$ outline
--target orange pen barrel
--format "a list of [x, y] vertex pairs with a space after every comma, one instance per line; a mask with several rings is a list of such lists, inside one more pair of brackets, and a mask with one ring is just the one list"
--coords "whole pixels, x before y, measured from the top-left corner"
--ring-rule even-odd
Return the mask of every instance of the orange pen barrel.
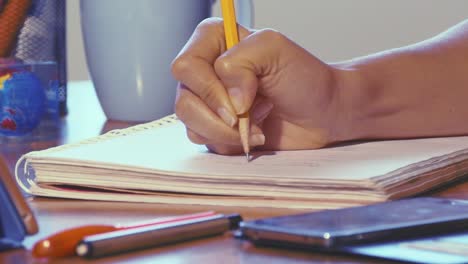
[[73, 255], [76, 246], [81, 239], [86, 236], [96, 234], [118, 230], [119, 228], [109, 225], [93, 225], [89, 226], [86, 226], [69, 229], [53, 235], [46, 239], [40, 241], [34, 245], [32, 253], [34, 257], [61, 257]]
[[37, 258], [55, 258], [69, 256], [73, 256], [75, 253], [75, 248], [77, 245], [84, 237], [104, 233], [118, 230], [157, 225], [193, 219], [200, 219], [212, 216], [216, 214], [214, 211], [208, 211], [204, 212], [171, 217], [166, 217], [154, 220], [155, 219], [135, 223], [127, 225], [90, 225], [77, 227], [64, 230], [56, 233], [44, 239], [39, 241], [33, 246], [32, 255]]

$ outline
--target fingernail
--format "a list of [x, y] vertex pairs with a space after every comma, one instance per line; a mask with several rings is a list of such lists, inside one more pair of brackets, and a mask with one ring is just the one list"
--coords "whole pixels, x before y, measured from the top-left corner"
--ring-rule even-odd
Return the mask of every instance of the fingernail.
[[241, 90], [238, 88], [229, 88], [228, 91], [229, 97], [230, 95], [231, 102], [237, 113], [237, 114], [241, 114], [244, 112], [243, 105], [243, 99]]
[[250, 144], [248, 145], [255, 146], [260, 146], [265, 144], [265, 136], [262, 134], [254, 134], [249, 137]]
[[255, 107], [252, 114], [253, 117], [255, 122], [257, 122], [257, 123], [262, 121], [266, 118], [273, 108], [273, 104], [270, 102], [264, 102], [266, 103], [262, 103], [256, 106]]
[[226, 108], [222, 107], [217, 110], [218, 115], [222, 118], [222, 119], [228, 126], [233, 127], [236, 123], [237, 118], [233, 116]]

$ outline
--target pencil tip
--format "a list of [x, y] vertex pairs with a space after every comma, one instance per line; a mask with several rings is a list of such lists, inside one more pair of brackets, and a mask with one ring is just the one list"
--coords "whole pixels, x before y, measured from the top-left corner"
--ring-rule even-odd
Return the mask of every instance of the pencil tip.
[[246, 159], [248, 163], [249, 161], [250, 163], [251, 157], [249, 152], [248, 152], [244, 155], [246, 155]]

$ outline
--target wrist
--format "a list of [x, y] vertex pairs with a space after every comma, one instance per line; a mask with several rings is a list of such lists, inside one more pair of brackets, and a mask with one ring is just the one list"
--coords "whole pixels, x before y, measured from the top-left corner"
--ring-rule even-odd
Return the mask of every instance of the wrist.
[[340, 142], [356, 140], [366, 138], [366, 132], [367, 128], [364, 127], [364, 122], [362, 122], [364, 118], [363, 113], [370, 99], [368, 98], [369, 93], [366, 93], [370, 86], [369, 82], [364, 77], [361, 70], [348, 63], [331, 65], [334, 69], [334, 84], [336, 92], [336, 120], [334, 129], [335, 133], [335, 142]]

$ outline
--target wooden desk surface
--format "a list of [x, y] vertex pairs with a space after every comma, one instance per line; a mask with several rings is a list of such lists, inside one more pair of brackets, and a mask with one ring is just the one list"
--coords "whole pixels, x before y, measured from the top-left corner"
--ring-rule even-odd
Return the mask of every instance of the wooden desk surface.
[[[40, 230], [38, 234], [28, 238], [24, 241], [25, 249], [0, 253], [0, 263], [180, 263], [312, 263], [391, 263], [376, 260], [351, 256], [336, 256], [309, 252], [285, 250], [273, 248], [256, 248], [247, 242], [234, 239], [229, 235], [182, 243], [165, 247], [145, 250], [100, 259], [93, 261], [82, 260], [76, 257], [61, 259], [39, 260], [32, 258], [29, 250], [36, 241], [62, 229], [90, 223], [106, 223], [110, 224], [125, 223], [165, 216], [211, 210], [228, 213], [239, 212], [247, 219], [285, 214], [291, 212], [282, 210], [260, 210], [241, 208], [219, 208], [196, 206], [170, 206], [154, 204], [134, 204], [38, 198], [29, 197], [28, 200], [38, 219]], [[61, 121], [60, 126], [55, 130], [36, 137], [36, 140], [26, 138], [21, 140], [11, 141], [1, 141], [0, 158], [7, 162], [12, 172], [17, 159], [23, 154], [30, 151], [42, 149], [61, 144], [68, 143], [91, 137], [112, 129], [127, 127], [132, 124], [123, 122], [107, 121], [99, 105], [92, 86], [89, 82], [76, 82], [69, 85], [69, 95], [68, 100], [69, 114]], [[462, 182], [433, 193], [434, 196], [468, 199], [468, 182]]]

